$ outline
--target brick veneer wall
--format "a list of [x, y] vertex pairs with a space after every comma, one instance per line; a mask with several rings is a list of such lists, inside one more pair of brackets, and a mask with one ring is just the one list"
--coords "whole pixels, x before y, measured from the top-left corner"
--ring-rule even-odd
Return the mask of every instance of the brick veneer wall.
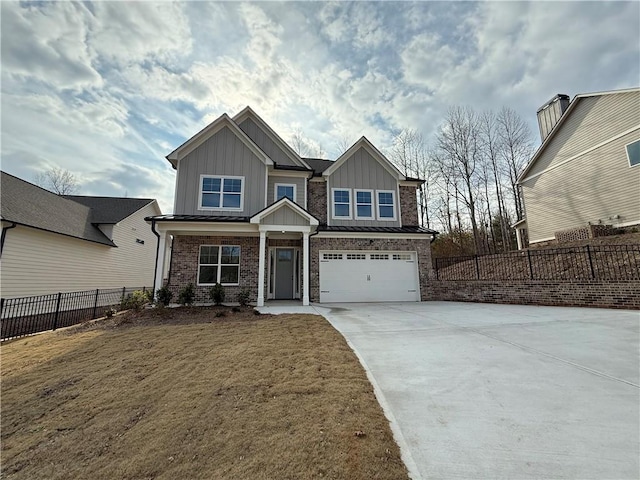
[[326, 182], [309, 181], [307, 185], [308, 190], [307, 209], [310, 213], [318, 219], [320, 224], [327, 224], [327, 191]]
[[511, 304], [596, 307], [611, 308], [640, 309], [640, 281], [635, 280], [625, 281], [512, 281], [434, 281], [429, 282], [425, 292], [428, 300], [455, 301]]
[[401, 224], [404, 226], [413, 226], [419, 224], [416, 191], [416, 187], [412, 186], [400, 186], [399, 188], [401, 215]]
[[361, 250], [372, 251], [381, 250], [404, 251], [417, 251], [421, 296], [421, 300], [428, 300], [427, 287], [430, 279], [434, 277], [432, 270], [430, 240], [428, 235], [425, 239], [388, 239], [380, 238], [376, 239], [362, 238], [338, 238], [310, 237], [310, 301], [319, 303], [319, 251], [324, 250]]

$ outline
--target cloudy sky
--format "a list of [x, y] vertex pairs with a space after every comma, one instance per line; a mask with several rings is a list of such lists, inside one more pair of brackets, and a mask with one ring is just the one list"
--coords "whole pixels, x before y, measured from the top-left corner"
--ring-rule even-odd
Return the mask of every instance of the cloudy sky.
[[164, 156], [225, 111], [232, 116], [248, 104], [286, 140], [299, 131], [314, 150], [324, 149], [327, 158], [336, 158], [340, 141], [365, 135], [383, 150], [389, 147], [395, 134], [406, 128], [418, 129], [429, 140], [451, 105], [468, 105], [477, 110], [510, 106], [529, 122], [536, 136], [535, 110], [556, 93], [574, 94], [638, 86], [640, 82], [640, 2], [607, 2], [470, 3], [466, 2], [251, 3], [167, 2], [27, 2], [1, 2], [1, 145], [3, 170], [30, 181], [39, 172], [55, 166], [70, 170], [80, 179], [82, 194], [158, 198], [164, 213], [172, 211], [174, 174]]

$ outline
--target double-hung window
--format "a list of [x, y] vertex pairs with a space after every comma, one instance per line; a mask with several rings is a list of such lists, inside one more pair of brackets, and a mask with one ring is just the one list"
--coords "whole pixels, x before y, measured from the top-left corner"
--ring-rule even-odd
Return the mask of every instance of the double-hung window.
[[378, 220], [389, 221], [395, 221], [396, 219], [395, 192], [390, 190], [377, 190], [377, 216]]
[[640, 165], [640, 140], [637, 141], [633, 142], [626, 145], [626, 152], [630, 167]]
[[296, 184], [279, 184], [277, 183], [274, 185], [275, 195], [274, 201], [277, 201], [284, 197], [288, 198], [295, 203], [296, 188]]
[[355, 200], [355, 218], [360, 220], [373, 219], [374, 217], [373, 194], [373, 190], [354, 190]]
[[198, 285], [213, 285], [217, 283], [224, 285], [238, 285], [239, 281], [240, 259], [240, 246], [221, 246], [201, 245], [199, 253], [198, 280]]
[[244, 177], [219, 176], [201, 175], [200, 188], [199, 209], [204, 210], [243, 210], [243, 197]]
[[339, 189], [337, 188], [332, 190], [333, 200], [333, 217], [337, 219], [352, 219], [351, 208], [351, 189]]

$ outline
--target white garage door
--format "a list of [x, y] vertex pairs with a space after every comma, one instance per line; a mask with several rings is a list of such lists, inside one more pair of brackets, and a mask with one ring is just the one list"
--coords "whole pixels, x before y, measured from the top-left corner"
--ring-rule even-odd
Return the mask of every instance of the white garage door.
[[320, 280], [320, 302], [326, 303], [337, 302], [373, 302], [396, 301], [420, 301], [419, 286], [418, 265], [415, 252], [376, 251], [321, 251], [319, 272]]

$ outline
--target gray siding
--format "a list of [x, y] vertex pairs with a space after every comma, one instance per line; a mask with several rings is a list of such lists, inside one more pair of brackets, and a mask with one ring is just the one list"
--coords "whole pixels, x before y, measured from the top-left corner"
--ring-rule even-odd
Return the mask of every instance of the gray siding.
[[287, 206], [283, 206], [274, 212], [264, 217], [260, 223], [264, 225], [283, 225], [300, 226], [309, 225], [309, 221]]
[[271, 139], [269, 135], [265, 132], [251, 119], [249, 117], [238, 125], [247, 135], [250, 138], [277, 164], [288, 165], [296, 165], [290, 157]]
[[[182, 214], [241, 216], [251, 216], [265, 207], [265, 184], [266, 168], [264, 164], [229, 128], [224, 127], [183, 159], [179, 161], [178, 167], [175, 214]], [[200, 179], [202, 174], [217, 175], [244, 176], [244, 211], [210, 210], [198, 210]]]
[[270, 175], [268, 179], [267, 194], [267, 205], [274, 203], [275, 184], [296, 184], [296, 197], [295, 202], [304, 208], [306, 208], [305, 199], [305, 193], [306, 185], [305, 178], [293, 177], [283, 177]]
[[[397, 179], [393, 176], [364, 148], [360, 148], [335, 171], [328, 177], [327, 190], [329, 209], [328, 224], [335, 226], [400, 226], [400, 210]], [[395, 191], [396, 215], [397, 221], [357, 220], [336, 220], [332, 218], [332, 188], [368, 189], [377, 190], [391, 190]], [[352, 191], [352, 215], [355, 208]]]
[[581, 99], [559, 130], [552, 139], [527, 175], [527, 177], [540, 172], [552, 166], [576, 155], [631, 128], [640, 124], [640, 92], [628, 92], [630, 93], [611, 94], [595, 97], [590, 97]]
[[[630, 167], [625, 153], [625, 144], [640, 139], [640, 129], [624, 136], [528, 181], [524, 182], [522, 186], [525, 202], [528, 233], [531, 242], [554, 237], [554, 232], [601, 221], [606, 224], [615, 225], [619, 223], [640, 222], [640, 166]], [[613, 219], [617, 214], [620, 219]]]

